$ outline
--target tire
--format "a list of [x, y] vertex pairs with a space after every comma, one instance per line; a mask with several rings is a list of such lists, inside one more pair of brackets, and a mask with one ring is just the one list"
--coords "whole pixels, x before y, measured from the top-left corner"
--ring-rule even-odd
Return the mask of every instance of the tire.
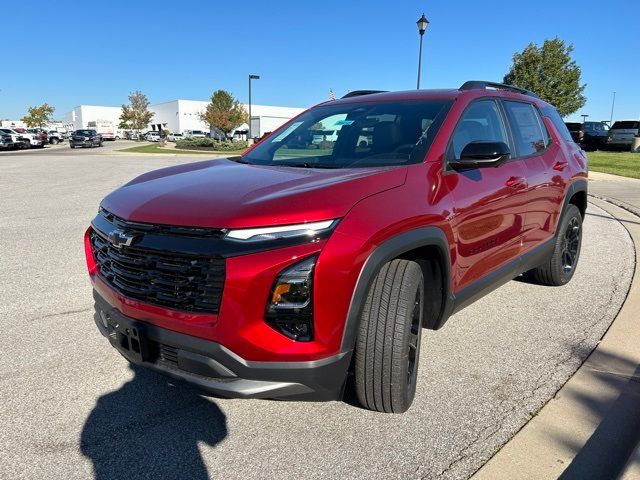
[[535, 280], [539, 283], [551, 286], [561, 286], [567, 284], [573, 276], [577, 267], [578, 262], [581, 249], [582, 231], [582, 216], [579, 209], [574, 204], [569, 204], [567, 210], [560, 221], [557, 232], [553, 253], [549, 259], [542, 265], [531, 271]]
[[53, 138], [50, 140], [50, 144], [55, 145], [59, 143], [59, 140], [57, 138]]
[[101, 140], [98, 145], [98, 147], [103, 147], [103, 143]]
[[71, 143], [70, 146], [71, 149], [74, 149], [75, 147], [75, 145]]
[[375, 278], [367, 296], [361, 317], [360, 328], [356, 342], [354, 376], [357, 397], [362, 406], [372, 410], [388, 413], [403, 413], [409, 408], [415, 395], [423, 318], [424, 296], [424, 281], [420, 266], [415, 262], [406, 260], [396, 259], [385, 264]]

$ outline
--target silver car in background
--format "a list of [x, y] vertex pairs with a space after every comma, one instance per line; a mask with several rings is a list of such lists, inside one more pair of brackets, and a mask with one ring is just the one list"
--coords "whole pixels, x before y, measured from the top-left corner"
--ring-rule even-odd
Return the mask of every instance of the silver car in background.
[[607, 140], [607, 147], [614, 149], [622, 149], [629, 150], [633, 142], [633, 137], [639, 134], [640, 121], [636, 120], [623, 120], [621, 121], [616, 121], [611, 128]]

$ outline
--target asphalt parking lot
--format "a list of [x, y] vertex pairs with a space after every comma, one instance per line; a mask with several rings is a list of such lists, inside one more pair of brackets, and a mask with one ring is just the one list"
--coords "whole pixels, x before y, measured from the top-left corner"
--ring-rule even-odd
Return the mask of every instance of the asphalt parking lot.
[[625, 299], [635, 263], [632, 243], [624, 227], [602, 210], [590, 205], [586, 221], [581, 263], [571, 284], [555, 289], [515, 280], [450, 319], [441, 331], [424, 334], [416, 400], [407, 414], [394, 416], [372, 413], [344, 402], [303, 403], [214, 399], [200, 396], [192, 388], [171, 384], [159, 375], [133, 368], [100, 336], [93, 322], [91, 290], [84, 263], [83, 234], [103, 195], [142, 171], [198, 159], [188, 157], [109, 154], [110, 147], [73, 151], [66, 145], [42, 151], [0, 155], [0, 280], [3, 301], [0, 305], [0, 426], [0, 478], [128, 478], [468, 478], [544, 404], [572, 374], [601, 338]]

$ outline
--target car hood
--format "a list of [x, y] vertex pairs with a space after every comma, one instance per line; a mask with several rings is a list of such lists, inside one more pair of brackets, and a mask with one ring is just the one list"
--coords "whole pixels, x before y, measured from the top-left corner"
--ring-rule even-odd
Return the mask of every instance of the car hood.
[[235, 228], [290, 224], [341, 218], [359, 201], [374, 194], [402, 185], [406, 178], [407, 167], [387, 167], [344, 169], [317, 169], [246, 165], [225, 158], [165, 168], [143, 174], [110, 194], [102, 201], [102, 207], [118, 216], [131, 221], [199, 227]]

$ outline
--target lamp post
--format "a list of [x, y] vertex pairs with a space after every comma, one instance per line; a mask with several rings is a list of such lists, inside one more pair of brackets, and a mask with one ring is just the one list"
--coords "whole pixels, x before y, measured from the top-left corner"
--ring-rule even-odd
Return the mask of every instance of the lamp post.
[[583, 118], [583, 123], [586, 122], [586, 118], [590, 117], [589, 116], [588, 114], [583, 114], [579, 115]]
[[428, 20], [423, 13], [421, 17], [416, 22], [419, 32], [420, 38], [419, 57], [418, 66], [417, 85], [417, 89], [420, 89], [421, 66], [422, 54], [423, 35], [429, 24]]
[[610, 122], [609, 127], [611, 127], [613, 123], [613, 118], [615, 103], [616, 92], [614, 90], [613, 95], [611, 111]]
[[251, 81], [260, 79], [260, 75], [250, 74], [248, 78], [249, 84], [249, 101], [248, 110], [249, 118], [248, 141], [253, 138], [252, 135], [251, 122], [252, 96]]

